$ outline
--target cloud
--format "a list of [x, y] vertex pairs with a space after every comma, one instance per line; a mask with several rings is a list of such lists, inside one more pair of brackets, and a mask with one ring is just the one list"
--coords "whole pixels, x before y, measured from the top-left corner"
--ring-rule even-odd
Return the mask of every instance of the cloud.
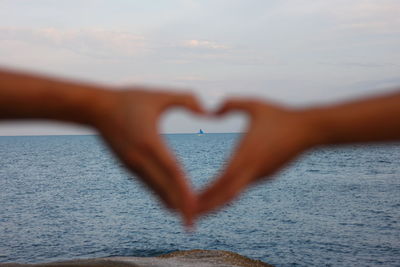
[[388, 62], [359, 62], [353, 61], [355, 62], [348, 61], [350, 62], [320, 62], [319, 64], [323, 65], [338, 66], [350, 67], [369, 68], [376, 68], [395, 67], [400, 67], [400, 64], [396, 63]]
[[378, 1], [369, 0], [365, 1], [346, 1], [343, 5], [339, 5], [330, 11], [336, 18], [339, 28], [376, 33], [387, 34], [400, 32], [400, 2], [396, 0], [384, 0]]
[[215, 50], [225, 50], [229, 48], [228, 46], [220, 44], [211, 41], [203, 40], [199, 40], [193, 39], [191, 40], [187, 40], [183, 41], [182, 45], [183, 47], [196, 48], [206, 49]]
[[111, 56], [134, 56], [148, 52], [149, 48], [144, 37], [140, 35], [136, 35], [128, 32], [114, 30], [94, 29], [82, 29], [64, 30], [53, 28], [43, 28], [37, 29], [2, 27], [0, 30], [0, 42], [13, 41], [17, 41], [50, 47], [54, 47], [71, 50], [76, 53], [91, 56], [107, 58]]
[[[159, 60], [167, 59], [170, 63], [173, 59], [177, 64], [189, 62], [193, 55], [204, 58], [213, 57], [220, 55], [228, 50], [228, 46], [209, 40], [196, 40], [198, 39], [165, 41], [157, 38], [150, 39], [142, 35], [135, 34], [127, 31], [100, 29], [102, 28], [74, 29], [66, 30], [54, 28], [24, 28], [0, 27], [0, 45], [10, 42], [17, 42], [50, 48], [65, 49], [78, 54], [95, 58], [110, 59], [118, 59], [120, 60], [132, 57], [139, 57], [156, 58]], [[188, 49], [184, 51], [181, 49]]]

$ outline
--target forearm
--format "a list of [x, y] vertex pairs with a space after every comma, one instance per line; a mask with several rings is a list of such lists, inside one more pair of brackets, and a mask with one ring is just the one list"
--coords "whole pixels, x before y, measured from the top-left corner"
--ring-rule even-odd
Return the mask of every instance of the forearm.
[[390, 95], [366, 99], [333, 106], [311, 109], [307, 112], [314, 118], [315, 125], [321, 135], [320, 144], [339, 144], [363, 142], [392, 141], [400, 140], [400, 93], [396, 93]]
[[44, 119], [68, 121], [83, 124], [91, 124], [97, 109], [96, 105], [101, 105], [101, 98], [107, 91], [97, 86], [63, 81], [25, 74], [6, 71], [0, 69], [0, 119]]

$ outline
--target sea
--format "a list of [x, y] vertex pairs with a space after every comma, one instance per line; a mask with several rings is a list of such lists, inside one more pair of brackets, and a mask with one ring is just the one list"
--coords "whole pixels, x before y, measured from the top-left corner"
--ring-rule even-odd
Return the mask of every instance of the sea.
[[[113, 155], [97, 135], [81, 136], [40, 136], [0, 137], [0, 262], [35, 263], [83, 258], [122, 256], [154, 256], [179, 250], [202, 249], [228, 250], [278, 266], [400, 266], [400, 143], [324, 147], [306, 152], [274, 176], [272, 181], [261, 183], [245, 192], [235, 201], [218, 212], [213, 213], [199, 221], [195, 231], [187, 232], [178, 216], [166, 210], [155, 196], [151, 194], [133, 174], [129, 173]], [[242, 135], [238, 134], [169, 134], [163, 136], [180, 161], [195, 187], [199, 189], [214, 179], [225, 165]]]

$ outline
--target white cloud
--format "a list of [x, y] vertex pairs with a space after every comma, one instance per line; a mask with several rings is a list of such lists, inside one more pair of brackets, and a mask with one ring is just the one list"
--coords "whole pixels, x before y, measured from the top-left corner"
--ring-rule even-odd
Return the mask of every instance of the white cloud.
[[394, 0], [382, 0], [380, 1], [372, 0], [362, 1], [346, 1], [330, 11], [335, 17], [340, 28], [345, 28], [358, 31], [365, 31], [373, 33], [400, 33], [400, 1]]
[[181, 44], [185, 47], [194, 48], [199, 48], [217, 50], [225, 50], [229, 48], [228, 46], [220, 44], [211, 41], [203, 40], [199, 40], [194, 39], [190, 40], [186, 40]]
[[[124, 60], [134, 57], [139, 57], [161, 61], [165, 60], [171, 63], [177, 64], [188, 63], [194, 58], [197, 60], [202, 58], [205, 59], [218, 57], [222, 55], [226, 56], [228, 46], [213, 41], [192, 39], [183, 41], [179, 40], [166, 41], [156, 38], [150, 39], [142, 35], [135, 34], [127, 31], [100, 29], [101, 28], [77, 29], [66, 30], [55, 28], [24, 28], [0, 27], [0, 47], [11, 42], [30, 45], [31, 44], [35, 47], [42, 47], [45, 49], [51, 49], [68, 50], [77, 54], [98, 59], [119, 60]], [[181, 49], [189, 49], [184, 51]]]
[[82, 29], [64, 30], [53, 28], [38, 28], [40, 29], [2, 27], [0, 30], [0, 42], [10, 41], [10, 40], [36, 44], [49, 47], [54, 47], [71, 50], [76, 53], [99, 57], [122, 56], [134, 56], [139, 54], [143, 54], [149, 51], [149, 47], [146, 45], [146, 41], [144, 37], [140, 35], [136, 35], [128, 32], [114, 30], [94, 29]]

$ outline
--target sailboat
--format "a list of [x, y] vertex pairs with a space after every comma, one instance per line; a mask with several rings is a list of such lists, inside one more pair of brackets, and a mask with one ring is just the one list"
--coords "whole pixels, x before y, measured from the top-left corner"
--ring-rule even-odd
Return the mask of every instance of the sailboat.
[[198, 136], [203, 136], [204, 134], [203, 130], [201, 128], [198, 133]]

